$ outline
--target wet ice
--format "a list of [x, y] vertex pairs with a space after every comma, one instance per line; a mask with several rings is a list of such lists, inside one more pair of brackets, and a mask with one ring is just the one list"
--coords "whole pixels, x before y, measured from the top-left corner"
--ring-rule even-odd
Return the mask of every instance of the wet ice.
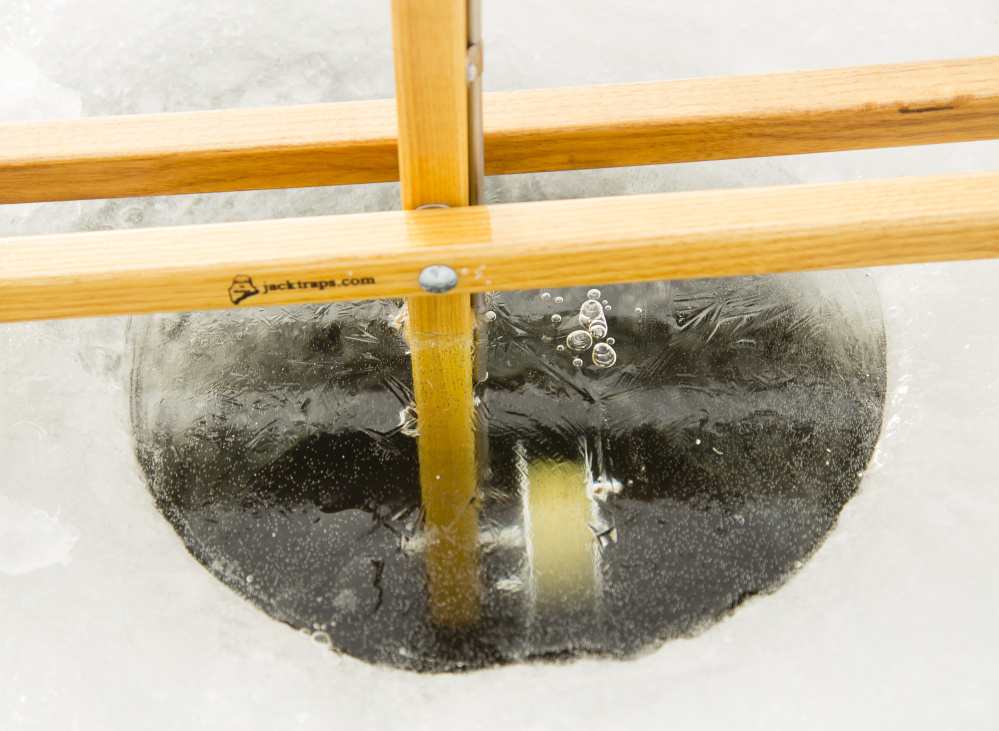
[[[548, 334], [546, 300], [536, 292], [491, 293], [483, 306], [504, 315], [484, 323], [488, 377], [476, 390], [489, 455], [480, 491], [484, 617], [478, 627], [462, 632], [435, 627], [426, 612], [411, 373], [405, 336], [391, 324], [403, 316], [401, 302], [387, 301], [134, 319], [131, 336], [135, 350], [133, 420], [140, 460], [158, 505], [194, 555], [217, 576], [276, 618], [303, 629], [324, 626], [334, 647], [364, 659], [421, 670], [444, 670], [547, 657], [573, 658], [583, 654], [628, 655], [704, 628], [753, 594], [773, 590], [816, 548], [857, 486], [878, 434], [884, 395], [884, 343], [876, 294], [859, 273], [603, 286], [608, 299], [642, 303], [612, 315], [595, 302], [615, 341], [593, 344], [590, 368], [573, 355], [573, 331], [560, 352]], [[599, 550], [594, 565], [602, 587], [596, 603], [554, 613], [549, 601], [542, 612], [532, 589], [527, 464], [578, 464], [594, 506], [588, 529]]]

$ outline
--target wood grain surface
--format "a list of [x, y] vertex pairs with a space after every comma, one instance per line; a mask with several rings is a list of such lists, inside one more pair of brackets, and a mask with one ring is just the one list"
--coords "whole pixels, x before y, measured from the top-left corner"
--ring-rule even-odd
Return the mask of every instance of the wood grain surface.
[[[999, 172], [822, 184], [521, 203], [483, 206], [0, 239], [0, 321], [77, 317], [412, 296], [422, 294], [416, 278], [425, 265], [448, 264], [460, 274], [457, 293], [856, 267], [999, 257]], [[234, 304], [240, 292], [258, 290]]]
[[[418, 450], [425, 542], [424, 559], [431, 619], [439, 624], [452, 627], [472, 625], [479, 617], [480, 582], [478, 561], [479, 535], [477, 500], [478, 467], [473, 394], [473, 319], [469, 294], [417, 294], [409, 298], [406, 335], [411, 351], [415, 406], [418, 423]], [[456, 208], [469, 205], [469, 159], [467, 90], [465, 65], [467, 42], [466, 0], [392, 0], [395, 75], [397, 95], [402, 208], [409, 211], [431, 203]]]
[[486, 129], [486, 173], [497, 174], [741, 158], [991, 139], [999, 138], [999, 56], [782, 73], [520, 92], [486, 97], [484, 112]]
[[[486, 174], [500, 174], [737, 158], [991, 139], [999, 137], [999, 56], [770, 74], [485, 94], [484, 105]], [[377, 182], [399, 180], [395, 100], [290, 107], [130, 116], [0, 124], [0, 203], [101, 198]]]

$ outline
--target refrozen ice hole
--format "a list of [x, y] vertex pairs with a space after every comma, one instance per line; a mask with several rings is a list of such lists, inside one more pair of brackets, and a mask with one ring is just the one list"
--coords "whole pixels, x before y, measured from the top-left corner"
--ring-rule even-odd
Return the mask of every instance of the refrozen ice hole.
[[[157, 503], [195, 557], [219, 578], [270, 615], [299, 629], [325, 632], [332, 647], [368, 661], [424, 671], [452, 670], [542, 658], [567, 659], [583, 655], [626, 657], [702, 630], [751, 596], [776, 590], [817, 548], [856, 489], [879, 433], [885, 393], [885, 342], [878, 297], [868, 278], [857, 272], [828, 273], [601, 286], [601, 294], [621, 306], [606, 314], [617, 357], [614, 367], [573, 366], [574, 353], [550, 338], [551, 303], [538, 292], [493, 293], [488, 308], [504, 314], [488, 325], [488, 379], [476, 387], [490, 448], [482, 495], [483, 619], [473, 630], [446, 630], [428, 621], [423, 583], [416, 441], [399, 423], [413, 396], [408, 348], [396, 326], [402, 302], [386, 301], [159, 316], [133, 319], [133, 426], [139, 458]], [[527, 452], [540, 459], [580, 463], [602, 489], [594, 532], [599, 535], [600, 598], [589, 606], [561, 612], [540, 609], [531, 599], [519, 465]], [[562, 292], [568, 303], [585, 301], [583, 288]]]

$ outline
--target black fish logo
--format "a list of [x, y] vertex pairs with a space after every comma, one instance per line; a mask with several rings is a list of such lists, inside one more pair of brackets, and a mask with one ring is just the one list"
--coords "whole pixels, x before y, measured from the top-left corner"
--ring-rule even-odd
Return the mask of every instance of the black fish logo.
[[228, 290], [230, 298], [233, 304], [237, 305], [244, 300], [259, 293], [259, 291], [253, 283], [251, 277], [244, 275], [236, 275]]

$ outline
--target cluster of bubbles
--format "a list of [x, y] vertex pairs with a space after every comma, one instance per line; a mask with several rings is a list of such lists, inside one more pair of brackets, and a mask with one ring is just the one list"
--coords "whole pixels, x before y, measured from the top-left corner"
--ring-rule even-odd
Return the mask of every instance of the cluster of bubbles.
[[[587, 298], [579, 308], [578, 319], [580, 328], [569, 333], [564, 344], [557, 345], [556, 350], [563, 353], [566, 349], [582, 355], [591, 350], [590, 354], [592, 361], [597, 367], [608, 368], [617, 362], [617, 354], [613, 346], [615, 342], [614, 337], [608, 337], [609, 330], [606, 313], [613, 308], [606, 299], [601, 300], [601, 291], [595, 288], [587, 291]], [[555, 304], [563, 304], [565, 299], [561, 296], [554, 297], [548, 292], [542, 292], [541, 299], [547, 302], [553, 300]], [[495, 322], [497, 315], [496, 311], [490, 310], [483, 313], [483, 319], [487, 322]], [[557, 324], [562, 323], [563, 317], [560, 313], [555, 313], [550, 316], [551, 322]], [[582, 367], [584, 362], [582, 358], [577, 356], [571, 361], [575, 367]], [[636, 308], [636, 313], [641, 313], [641, 308]]]
[[[584, 353], [592, 348], [591, 359], [596, 366], [604, 368], [614, 366], [618, 357], [613, 347], [614, 338], [608, 336], [608, 325], [605, 312], [611, 310], [611, 306], [606, 300], [600, 301], [601, 292], [597, 289], [590, 289], [587, 294], [587, 299], [580, 307], [578, 317], [580, 328], [569, 333], [564, 346], [560, 345], [556, 349], [563, 352], [565, 348], [578, 353]], [[583, 364], [582, 357], [573, 358], [573, 365], [580, 368]], [[559, 314], [552, 315], [552, 321], [558, 323], [562, 319]], [[543, 300], [549, 300], [551, 296], [548, 292], [541, 294]], [[556, 303], [562, 302], [563, 297], [556, 297]]]

